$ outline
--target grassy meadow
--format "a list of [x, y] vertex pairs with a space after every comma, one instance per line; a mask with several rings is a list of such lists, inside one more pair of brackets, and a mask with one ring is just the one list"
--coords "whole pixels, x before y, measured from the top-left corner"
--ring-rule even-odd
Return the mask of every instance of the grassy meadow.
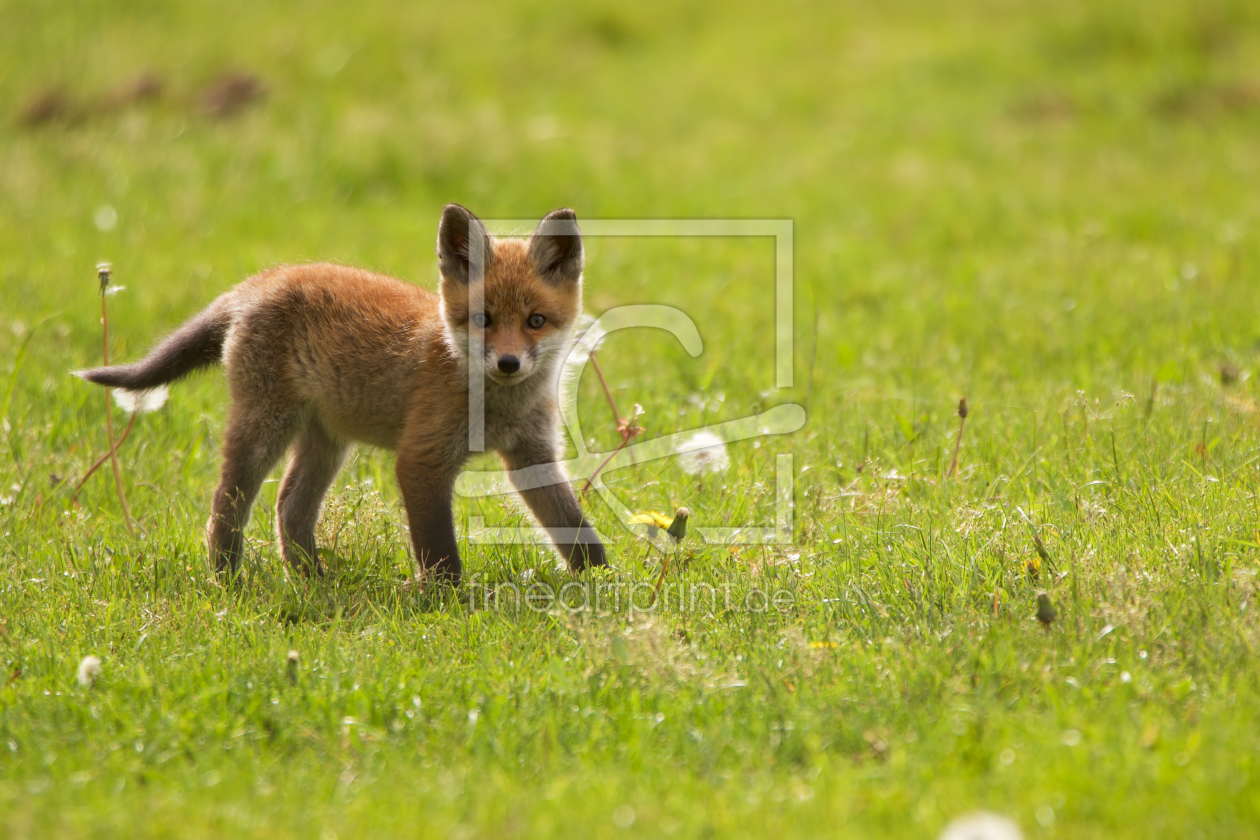
[[[1028, 838], [1250, 838], [1260, 823], [1260, 500], [1260, 7], [1244, 0], [885, 3], [297, 3], [0, 0], [0, 836], [13, 837], [936, 837], [953, 817], [981, 808], [1010, 816]], [[514, 604], [486, 589], [544, 584], [579, 595], [651, 585], [656, 559], [592, 491], [586, 503], [617, 568], [572, 582], [545, 549], [514, 545], [463, 545], [467, 584], [459, 590], [409, 590], [410, 551], [389, 454], [360, 448], [334, 486], [319, 533], [337, 568], [326, 580], [288, 579], [273, 540], [275, 483], [266, 484], [249, 531], [249, 567], [238, 587], [221, 587], [208, 568], [203, 539], [227, 395], [217, 371], [178, 384], [161, 410], [140, 416], [117, 458], [138, 535], [130, 535], [108, 464], [71, 496], [106, 444], [104, 391], [67, 375], [102, 358], [97, 262], [113, 262], [109, 358], [126, 362], [243, 277], [279, 262], [338, 260], [434, 287], [436, 220], [451, 200], [487, 218], [528, 219], [568, 205], [583, 219], [793, 219], [794, 386], [775, 388], [775, 255], [770, 238], [588, 237], [585, 308], [656, 302], [688, 312], [705, 342], [698, 358], [661, 330], [613, 333], [597, 355], [621, 413], [639, 403], [648, 440], [797, 403], [808, 413], [801, 431], [729, 444], [728, 470], [694, 477], [671, 458], [610, 471], [606, 487], [631, 511], [691, 508], [694, 528], [772, 525], [777, 456], [792, 455], [794, 518], [789, 542], [736, 548], [689, 538], [667, 583], [724, 593], [701, 603]], [[620, 440], [594, 371], [575, 387], [586, 446], [609, 452]], [[460, 500], [456, 514], [495, 527], [529, 523], [511, 500]], [[1039, 589], [1059, 613], [1048, 630], [1035, 621]], [[75, 678], [86, 655], [102, 660], [93, 686]], [[952, 475], [960, 397], [970, 408]]]

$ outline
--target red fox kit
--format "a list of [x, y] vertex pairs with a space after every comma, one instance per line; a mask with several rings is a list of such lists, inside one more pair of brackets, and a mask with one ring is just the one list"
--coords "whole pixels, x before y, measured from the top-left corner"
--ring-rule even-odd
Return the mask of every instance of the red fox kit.
[[574, 570], [606, 564], [604, 548], [581, 510], [560, 465], [558, 378], [581, 304], [582, 243], [574, 212], [563, 208], [546, 216], [529, 239], [492, 239], [478, 218], [454, 203], [445, 208], [438, 229], [439, 294], [360, 269], [324, 264], [280, 267], [250, 278], [225, 294], [159, 344], [140, 362], [79, 372], [81, 377], [104, 386], [148, 390], [215, 363], [224, 364], [231, 398], [220, 481], [212, 500], [208, 539], [211, 561], [220, 574], [238, 570], [249, 511], [267, 474], [290, 446], [294, 447], [279, 492], [276, 515], [282, 555], [296, 572], [318, 572], [314, 530], [324, 497], [354, 440], [397, 451], [396, 467], [420, 574], [457, 583], [461, 573], [452, 510], [453, 485], [470, 452], [470, 423], [512, 471], [529, 469], [529, 479], [516, 482], [521, 496]]

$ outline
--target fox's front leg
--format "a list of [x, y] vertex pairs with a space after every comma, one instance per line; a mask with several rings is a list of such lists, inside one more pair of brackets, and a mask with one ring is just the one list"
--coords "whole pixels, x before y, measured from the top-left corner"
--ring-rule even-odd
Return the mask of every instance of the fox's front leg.
[[404, 446], [399, 449], [396, 465], [396, 475], [403, 498], [420, 576], [458, 585], [462, 569], [457, 545], [452, 506], [453, 488], [459, 465], [430, 451]]
[[542, 446], [501, 453], [510, 473], [512, 483], [574, 572], [590, 567], [607, 565], [605, 549], [595, 531], [583, 514], [565, 473], [558, 463], [556, 452]]

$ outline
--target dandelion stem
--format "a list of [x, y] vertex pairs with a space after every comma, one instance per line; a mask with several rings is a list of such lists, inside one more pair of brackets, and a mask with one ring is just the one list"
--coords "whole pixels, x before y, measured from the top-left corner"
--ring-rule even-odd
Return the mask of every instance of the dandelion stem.
[[630, 442], [632, 436], [623, 433], [623, 437], [622, 441], [599, 465], [589, 478], [583, 488], [581, 495], [584, 497], [592, 485], [595, 478], [603, 468], [611, 461], [614, 456]]
[[666, 554], [662, 562], [662, 568], [654, 587], [648, 606], [653, 606], [655, 602], [672, 558], [672, 554]]
[[969, 413], [967, 405], [966, 398], [960, 399], [959, 406], [957, 413], [959, 418], [959, 424], [957, 437], [947, 477], [952, 479], [956, 472], [958, 460], [965, 423]]
[[[124, 515], [124, 521], [130, 535], [134, 538], [136, 534], [126, 500], [116, 455], [116, 447], [113, 432], [111, 396], [111, 389], [107, 387], [105, 391], [105, 417], [109, 447], [108, 456], [110, 460], [116, 488]], [[103, 364], [108, 367], [108, 342], [107, 291], [109, 283], [109, 269], [103, 266], [99, 272], [101, 287], [103, 342]]]
[[616, 429], [622, 438], [621, 442], [600, 464], [588, 479], [582, 491], [583, 498], [592, 485], [595, 478], [617, 453], [627, 446], [632, 440], [645, 430], [633, 423], [634, 417], [624, 418], [620, 416], [609, 387], [596, 360], [596, 353], [592, 351], [589, 358], [589, 362], [595, 371], [614, 417]]
[[589, 361], [597, 376], [614, 417], [615, 423], [621, 423], [621, 418], [616, 406], [612, 395], [596, 359], [596, 351], [590, 353]]
[[72, 505], [77, 498], [83, 487], [94, 472], [119, 449], [128, 436], [134, 424], [137, 413], [132, 413], [123, 433], [116, 442], [111, 451], [101, 456], [91, 467], [76, 486], [71, 498]]

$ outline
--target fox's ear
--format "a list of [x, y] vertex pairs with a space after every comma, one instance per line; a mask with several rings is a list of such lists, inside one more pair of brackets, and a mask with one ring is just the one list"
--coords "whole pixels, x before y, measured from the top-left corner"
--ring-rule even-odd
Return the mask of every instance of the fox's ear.
[[[441, 274], [445, 278], [462, 283], [468, 283], [471, 277], [482, 278], [494, 255], [489, 236], [479, 219], [472, 213], [460, 205], [452, 203], [445, 207], [439, 225], [437, 249]], [[481, 242], [481, 248], [473, 249], [474, 242]], [[473, 260], [479, 260], [481, 265], [473, 265]]]
[[552, 212], [542, 219], [530, 240], [529, 256], [540, 276], [555, 286], [565, 282], [576, 282], [581, 276], [584, 260], [582, 241], [575, 214], [571, 209], [564, 208]]

